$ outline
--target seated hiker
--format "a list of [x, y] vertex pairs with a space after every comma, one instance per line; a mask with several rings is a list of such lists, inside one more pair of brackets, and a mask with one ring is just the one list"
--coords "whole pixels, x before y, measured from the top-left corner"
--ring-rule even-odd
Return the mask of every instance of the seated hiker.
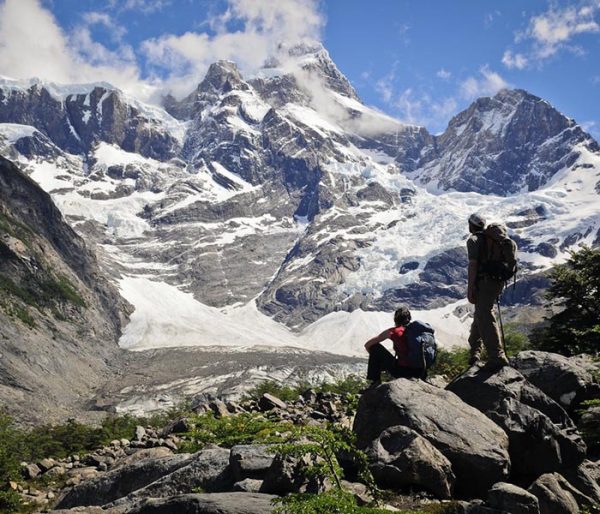
[[[368, 340], [365, 344], [365, 348], [369, 353], [367, 378], [371, 383], [370, 388], [375, 387], [381, 383], [381, 372], [386, 371], [396, 378], [417, 378], [426, 379], [427, 367], [432, 364], [435, 358], [435, 340], [433, 336], [433, 329], [425, 323], [417, 321], [411, 322], [411, 314], [408, 308], [403, 305], [396, 310], [394, 316], [395, 326]], [[381, 343], [387, 339], [391, 339], [396, 356], [394, 357]]]

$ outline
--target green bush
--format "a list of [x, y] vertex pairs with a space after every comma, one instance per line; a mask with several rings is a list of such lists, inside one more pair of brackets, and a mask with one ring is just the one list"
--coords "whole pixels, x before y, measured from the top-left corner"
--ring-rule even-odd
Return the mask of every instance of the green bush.
[[284, 440], [284, 433], [289, 432], [293, 427], [292, 423], [270, 420], [259, 414], [244, 413], [217, 419], [211, 412], [190, 418], [194, 428], [187, 435], [190, 439], [179, 446], [179, 450], [183, 452], [194, 452], [202, 449], [205, 445], [210, 443], [229, 448], [238, 444], [265, 443], [278, 443]]
[[358, 506], [352, 494], [336, 489], [318, 495], [310, 494], [292, 494], [285, 497], [274, 500], [276, 507], [274, 511], [277, 514], [380, 514], [389, 513], [389, 510], [360, 506]]
[[468, 368], [469, 354], [469, 348], [454, 347], [449, 350], [439, 347], [435, 363], [428, 372], [428, 376], [439, 375], [444, 375], [447, 379], [452, 380], [462, 373]]
[[10, 488], [9, 482], [18, 480], [20, 476], [20, 449], [23, 442], [21, 433], [15, 429], [11, 418], [4, 413], [0, 413], [0, 512], [4, 512], [9, 513], [17, 511], [21, 503], [20, 497], [17, 492]]

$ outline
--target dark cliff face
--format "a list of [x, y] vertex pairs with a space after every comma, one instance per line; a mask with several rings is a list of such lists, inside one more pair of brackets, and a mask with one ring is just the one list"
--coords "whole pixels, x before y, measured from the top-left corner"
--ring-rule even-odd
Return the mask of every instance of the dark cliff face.
[[129, 308], [110, 284], [101, 276], [95, 257], [82, 240], [67, 224], [47, 193], [9, 161], [0, 156], [0, 354], [0, 402], [21, 419], [28, 420], [57, 418], [72, 412], [75, 407], [82, 409], [81, 398], [101, 384], [109, 369], [109, 362], [118, 350], [117, 341]]
[[415, 175], [424, 183], [436, 183], [443, 190], [471, 191], [506, 196], [523, 190], [532, 191], [540, 188], [557, 172], [572, 165], [579, 155], [576, 147], [581, 144], [593, 151], [599, 151], [598, 144], [571, 119], [567, 118], [545, 101], [522, 90], [504, 90], [492, 97], [479, 98], [467, 109], [454, 117], [443, 134], [435, 139], [420, 161]]
[[168, 160], [179, 152], [179, 143], [137, 107], [128, 102], [119, 91], [108, 86], [95, 86], [87, 93], [65, 94], [63, 99], [56, 98], [44, 84], [33, 84], [26, 90], [18, 88], [0, 88], [0, 119], [4, 123], [14, 123], [32, 126], [36, 128], [62, 150], [75, 154], [84, 154], [90, 151], [94, 144], [101, 141], [119, 146], [124, 150], [159, 160]]

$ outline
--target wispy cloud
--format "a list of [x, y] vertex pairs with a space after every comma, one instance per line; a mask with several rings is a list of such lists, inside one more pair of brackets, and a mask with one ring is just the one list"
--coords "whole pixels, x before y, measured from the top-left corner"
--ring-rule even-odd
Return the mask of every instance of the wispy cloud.
[[481, 68], [479, 76], [472, 76], [463, 81], [460, 86], [460, 93], [462, 97], [467, 100], [472, 100], [478, 97], [483, 96], [493, 95], [502, 89], [510, 87], [510, 84], [496, 72], [492, 70], [486, 65]]
[[162, 10], [163, 9], [171, 4], [171, 0], [109, 0], [109, 8], [113, 9], [117, 9], [121, 11], [134, 10], [147, 14]]
[[[325, 19], [318, 0], [280, 0], [275, 3], [252, 0], [227, 0], [225, 10], [208, 18], [209, 32], [187, 32], [183, 34], [165, 34], [157, 38], [147, 39], [136, 50], [122, 40], [126, 30], [109, 15], [122, 10], [156, 11], [170, 4], [168, 0], [112, 0], [107, 10], [92, 11], [83, 15], [81, 23], [69, 30], [63, 29], [50, 11], [43, 6], [41, 0], [0, 0], [0, 74], [16, 78], [36, 77], [57, 82], [82, 82], [107, 81], [123, 89], [137, 94], [148, 95], [155, 91], [168, 89], [179, 95], [188, 94], [202, 77], [209, 65], [219, 59], [232, 59], [246, 72], [255, 71], [264, 64], [265, 60], [280, 51], [282, 41], [289, 44], [320, 41]], [[94, 37], [95, 31], [100, 28], [105, 29], [111, 43], [110, 48]], [[137, 56], [136, 51], [150, 62], [146, 77], [142, 77], [142, 65]]]
[[509, 49], [503, 54], [502, 63], [509, 69], [522, 69], [535, 63], [539, 64], [565, 50], [578, 55], [583, 55], [587, 52], [577, 42], [577, 36], [600, 32], [600, 25], [597, 20], [600, 9], [600, 0], [584, 0], [576, 6], [572, 5], [560, 8], [552, 2], [550, 9], [529, 19], [527, 28], [516, 35], [515, 44], [525, 45], [520, 53], [514, 53]]
[[545, 59], [555, 54], [564, 47], [578, 34], [600, 32], [600, 26], [595, 19], [597, 12], [600, 8], [600, 2], [595, 1], [581, 7], [570, 6], [562, 9], [552, 8], [547, 12], [532, 18], [525, 36], [535, 41], [535, 53], [538, 58]]
[[452, 74], [451, 72], [443, 68], [439, 70], [438, 70], [436, 74], [436, 76], [442, 79], [443, 80], [448, 80], [451, 78]]
[[529, 61], [527, 57], [520, 53], [514, 53], [510, 50], [506, 50], [503, 55], [502, 62], [508, 69], [517, 69], [522, 70], [527, 66]]

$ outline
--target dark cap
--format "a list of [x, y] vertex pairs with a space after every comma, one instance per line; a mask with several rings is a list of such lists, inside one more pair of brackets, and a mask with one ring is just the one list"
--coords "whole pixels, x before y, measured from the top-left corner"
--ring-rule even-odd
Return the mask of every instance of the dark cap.
[[486, 220], [485, 219], [481, 214], [477, 213], [474, 213], [470, 215], [468, 220], [470, 224], [476, 227], [480, 228], [484, 228], [486, 224]]

